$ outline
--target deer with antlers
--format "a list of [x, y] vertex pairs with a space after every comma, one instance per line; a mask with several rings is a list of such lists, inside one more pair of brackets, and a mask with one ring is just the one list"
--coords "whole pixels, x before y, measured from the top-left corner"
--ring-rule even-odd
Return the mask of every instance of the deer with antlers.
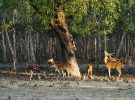
[[105, 63], [108, 70], [109, 76], [110, 78], [111, 76], [111, 69], [113, 68], [117, 70], [119, 74], [118, 77], [119, 79], [122, 73], [122, 71], [121, 71], [124, 65], [123, 64], [120, 59], [116, 58], [113, 58], [112, 55], [114, 53], [109, 53], [105, 51], [104, 52], [105, 55], [104, 62]]

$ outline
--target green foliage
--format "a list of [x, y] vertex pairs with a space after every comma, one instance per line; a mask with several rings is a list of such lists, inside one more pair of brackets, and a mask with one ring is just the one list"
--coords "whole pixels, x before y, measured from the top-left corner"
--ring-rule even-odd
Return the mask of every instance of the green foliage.
[[[75, 35], [97, 34], [110, 34], [114, 32], [112, 31], [119, 30], [125, 31], [131, 34], [135, 34], [135, 0], [63, 0], [64, 8], [65, 13], [70, 32]], [[56, 18], [56, 0], [0, 0], [0, 9], [1, 15], [5, 16], [7, 21], [11, 21], [12, 19], [14, 9], [18, 10], [17, 11], [17, 15], [16, 22], [18, 24], [22, 24], [26, 29], [30, 27], [31, 27], [33, 31], [44, 32], [51, 34], [53, 33], [52, 28], [50, 24], [50, 19], [52, 18]], [[33, 4], [37, 9], [37, 11], [30, 5]]]
[[[35, 24], [35, 20], [37, 24], [38, 22], [38, 26], [41, 26], [37, 28], [39, 28], [39, 30], [44, 31], [48, 31], [46, 30], [50, 29], [50, 19], [55, 17], [56, 13], [55, 15], [55, 0], [38, 0], [40, 1], [36, 0], [31, 0], [33, 5], [36, 6], [37, 10], [38, 8], [38, 13], [37, 11], [33, 12], [33, 16], [32, 16], [33, 18], [36, 14], [37, 15], [34, 21]], [[30, 3], [31, 3], [29, 0], [27, 1]]]
[[19, 0], [1, 0], [0, 3], [0, 12], [4, 13], [8, 16], [10, 16], [10, 15], [13, 11], [14, 9], [19, 8]]
[[121, 0], [118, 7], [119, 7], [119, 11], [120, 17], [117, 24], [119, 24], [115, 27], [121, 27], [123, 31], [125, 31], [130, 34], [134, 35], [135, 33], [135, 19], [134, 21], [135, 15], [135, 1], [134, 0], [130, 0], [124, 1], [126, 0]]
[[[117, 4], [116, 0], [111, 1], [101, 0], [103, 1], [95, 0], [91, 0], [93, 1], [87, 0], [63, 0], [65, 14], [68, 21], [70, 31], [74, 34], [77, 35], [94, 34], [104, 34], [111, 33], [116, 23], [115, 21], [118, 20], [119, 16], [119, 14], [116, 9], [117, 8]], [[36, 5], [42, 13], [44, 15], [38, 18], [41, 20], [41, 24], [45, 30], [49, 29], [50, 28], [49, 24], [50, 22], [50, 18], [55, 18], [56, 14], [55, 12], [55, 8], [56, 4], [55, 5], [55, 0], [45, 1], [41, 0], [37, 2], [36, 0], [35, 1], [33, 0], [34, 5]]]

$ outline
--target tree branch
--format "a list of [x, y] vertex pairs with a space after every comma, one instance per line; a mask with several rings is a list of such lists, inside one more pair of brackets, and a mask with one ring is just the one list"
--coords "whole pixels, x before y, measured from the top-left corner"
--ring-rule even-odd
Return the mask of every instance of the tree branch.
[[27, 0], [29, 1], [29, 5], [41, 16], [43, 16], [42, 12], [39, 10], [37, 6], [33, 4], [32, 0]]

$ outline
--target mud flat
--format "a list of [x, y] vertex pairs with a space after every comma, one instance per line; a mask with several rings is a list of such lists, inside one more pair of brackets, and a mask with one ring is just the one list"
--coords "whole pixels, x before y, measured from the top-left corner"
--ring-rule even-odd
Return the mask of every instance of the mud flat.
[[[135, 69], [134, 67], [130, 68], [125, 68], [123, 71], [122, 77], [121, 80], [117, 80], [117, 75], [116, 71], [112, 71], [112, 78], [109, 79], [107, 75], [109, 75], [105, 66], [100, 66], [98, 69], [94, 68], [94, 80], [89, 79], [87, 80], [75, 80], [65, 79], [63, 82], [61, 79], [57, 79], [56, 76], [53, 80], [54, 75], [53, 77], [48, 75], [46, 78], [42, 78], [41, 80], [32, 80], [31, 84], [28, 80], [30, 78], [23, 75], [17, 76], [17, 77], [11, 74], [0, 73], [0, 100], [135, 100]], [[81, 67], [85, 69], [85, 68], [88, 65], [86, 64], [84, 65], [80, 65]], [[85, 70], [84, 71], [82, 70], [82, 72], [85, 72]], [[46, 70], [45, 70], [46, 72], [48, 71]]]
[[13, 79], [1, 79], [0, 82], [0, 100], [134, 100], [135, 96], [135, 83], [133, 82], [115, 81], [98, 81], [90, 80], [84, 81], [86, 80], [76, 81], [61, 81], [57, 80], [53, 81], [32, 81], [31, 83], [28, 81]]

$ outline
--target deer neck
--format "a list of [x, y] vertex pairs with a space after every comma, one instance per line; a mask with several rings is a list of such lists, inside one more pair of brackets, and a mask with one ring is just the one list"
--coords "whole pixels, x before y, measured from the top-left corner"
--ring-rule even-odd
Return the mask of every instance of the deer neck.
[[57, 68], [57, 67], [55, 60], [52, 64], [52, 67]]
[[108, 61], [108, 57], [105, 57], [104, 60], [105, 65]]

